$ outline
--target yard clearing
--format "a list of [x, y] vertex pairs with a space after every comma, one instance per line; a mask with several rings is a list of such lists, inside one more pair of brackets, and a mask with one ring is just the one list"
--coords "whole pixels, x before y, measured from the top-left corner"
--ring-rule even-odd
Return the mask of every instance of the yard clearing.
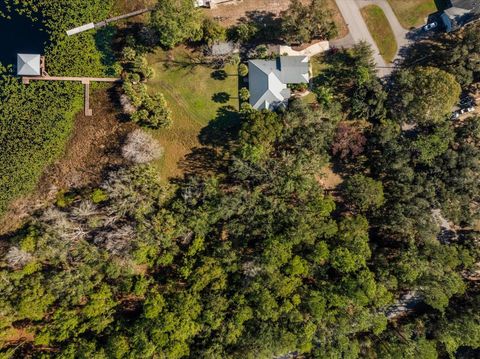
[[[163, 93], [172, 111], [173, 123], [172, 128], [152, 131], [152, 135], [158, 140], [165, 150], [164, 158], [156, 163], [160, 171], [161, 179], [166, 180], [172, 177], [180, 176], [184, 171], [183, 159], [195, 149], [202, 146], [211, 144], [213, 134], [208, 131], [213, 131], [220, 126], [228, 127], [236, 123], [238, 106], [238, 78], [236, 66], [228, 65], [222, 70], [215, 69], [207, 65], [200, 54], [182, 46], [170, 51], [159, 50], [148, 56], [149, 65], [155, 70], [155, 75], [148, 83], [148, 90], [152, 93], [159, 92]], [[217, 141], [221, 141], [222, 132], [215, 134]]]
[[321, 170], [321, 172], [316, 177], [317, 182], [325, 189], [328, 190], [333, 190], [337, 188], [343, 181], [343, 178], [337, 173], [333, 170], [333, 166], [334, 165], [330, 164], [326, 166]]
[[362, 8], [361, 11], [362, 15], [373, 38], [379, 49], [381, 55], [387, 63], [391, 63], [394, 59], [398, 48], [393, 31], [382, 9], [376, 5], [369, 5]]
[[447, 0], [388, 0], [400, 23], [406, 29], [414, 28], [425, 24], [425, 19], [431, 14], [443, 9]]
[[[244, 0], [240, 3], [223, 4], [214, 9], [206, 9], [204, 13], [218, 20], [223, 26], [228, 27], [237, 24], [240, 19], [246, 17], [250, 14], [259, 13], [271, 14], [272, 17], [277, 17], [283, 11], [287, 9], [290, 3], [290, 0]], [[348, 28], [334, 0], [326, 0], [327, 6], [332, 12], [334, 20], [338, 28], [338, 34], [337, 38], [344, 38], [348, 33]], [[310, 2], [310, 0], [301, 0], [301, 2], [305, 4]]]

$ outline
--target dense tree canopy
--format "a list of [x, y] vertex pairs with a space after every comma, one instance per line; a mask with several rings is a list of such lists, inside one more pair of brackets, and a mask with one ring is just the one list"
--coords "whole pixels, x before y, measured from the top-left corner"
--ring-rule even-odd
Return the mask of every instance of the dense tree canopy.
[[[298, 356], [309, 358], [475, 358], [480, 348], [479, 279], [480, 117], [469, 115], [455, 122], [448, 116], [460, 93], [458, 66], [402, 67], [388, 83], [377, 79], [371, 49], [363, 43], [351, 48], [324, 55], [324, 69], [313, 82], [317, 103], [307, 105], [303, 99], [292, 100], [287, 109], [277, 112], [242, 108], [238, 127], [220, 147], [209, 147], [196, 158], [198, 167], [207, 166], [211, 171], [193, 171], [168, 183], [159, 181], [158, 168], [145, 162], [159, 156], [161, 149], [150, 142], [147, 157], [109, 171], [99, 186], [71, 190], [58, 196], [57, 202], [38, 210], [20, 230], [3, 237], [0, 249], [0, 352], [3, 357], [118, 358], [263, 358]], [[62, 150], [81, 91], [74, 85], [22, 85], [6, 72], [0, 81], [0, 109], [2, 157], [6, 164], [0, 178], [1, 204], [30, 189], [43, 166]], [[126, 72], [125, 90], [138, 110], [138, 122], [154, 127], [166, 125], [170, 116], [162, 98], [148, 92], [141, 82], [149, 77], [149, 70], [134, 49], [124, 47], [121, 60]], [[59, 59], [51, 71], [74, 73], [88, 71], [93, 74], [108, 71], [88, 34], [69, 41], [53, 30], [49, 52]], [[193, 37], [197, 24], [192, 2], [160, 1], [152, 17], [152, 26], [168, 35], [162, 46], [169, 47]], [[71, 16], [73, 5], [81, 8], [80, 19], [93, 19], [109, 11], [100, 0], [87, 3], [62, 0], [58, 2], [39, 2], [41, 9]], [[93, 51], [87, 62], [64, 59], [82, 46]], [[338, 186], [325, 184], [326, 172], [332, 168], [340, 179]], [[478, 36], [470, 28], [464, 35], [470, 49], [475, 46], [467, 40]], [[130, 156], [134, 145], [130, 135], [126, 145]], [[35, 9], [30, 1], [22, 10]], [[49, 102], [35, 100], [38, 93]], [[143, 133], [143, 142], [153, 138]]]
[[480, 36], [479, 25], [474, 23], [467, 27], [462, 31], [454, 32], [423, 41], [419, 41], [408, 50], [406, 61], [407, 65], [412, 64], [437, 67], [454, 75], [457, 81], [465, 88], [472, 84], [477, 83], [480, 79], [480, 63], [478, 60], [480, 53]]
[[458, 102], [461, 89], [454, 76], [437, 68], [431, 67], [424, 68], [418, 67], [413, 69], [403, 70], [398, 73], [395, 79], [395, 87], [392, 91], [394, 116], [399, 119], [409, 123], [417, 123], [423, 125], [441, 122], [451, 114], [453, 106]]
[[[194, 8], [194, 2], [189, 0], [163, 0], [157, 2], [155, 9], [151, 15], [150, 25], [156, 32], [157, 38], [160, 45], [165, 48], [171, 48], [187, 40], [199, 40], [202, 36], [202, 23], [200, 20], [200, 11]], [[212, 28], [208, 27], [209, 31]]]
[[[99, 189], [78, 192], [75, 201], [45, 210], [7, 243], [2, 253], [2, 292], [7, 293], [1, 309], [5, 316], [3, 338], [15, 335], [17, 322], [26, 321], [34, 340], [20, 349], [6, 347], [10, 353], [48, 353], [47, 348], [54, 348], [65, 355], [133, 357], [270, 357], [294, 352], [307, 353], [313, 357], [367, 357], [371, 351], [395, 357], [395, 352], [436, 354], [436, 342], [423, 336], [412, 337], [407, 326], [400, 328], [407, 340], [396, 341], [389, 329], [385, 312], [397, 291], [416, 289], [424, 302], [437, 310], [450, 314], [450, 298], [468, 289], [461, 273], [474, 262], [475, 253], [467, 242], [445, 245], [435, 241], [436, 230], [433, 221], [427, 229], [423, 222], [428, 222], [428, 203], [442, 203], [442, 198], [427, 198], [429, 192], [403, 177], [402, 173], [416, 162], [398, 167], [393, 158], [400, 156], [391, 150], [403, 142], [400, 131], [386, 131], [387, 124], [377, 124], [368, 152], [386, 145], [391, 156], [371, 167], [376, 180], [358, 174], [347, 181], [344, 200], [356, 211], [365, 212], [370, 220], [359, 214], [346, 212], [338, 217], [334, 199], [326, 194], [315, 179], [316, 174], [329, 160], [328, 153], [338, 120], [335, 114], [293, 103], [288, 112], [281, 115], [270, 112], [245, 111], [240, 135], [221, 156], [224, 168], [219, 174], [191, 176], [173, 188], [160, 185], [152, 167], [142, 165], [113, 172]], [[454, 351], [463, 344], [475, 347], [476, 323], [474, 318], [470, 318], [471, 341], [455, 335], [455, 324], [433, 327], [446, 352]], [[417, 171], [427, 187], [434, 185], [444, 188], [430, 169], [425, 172]], [[370, 336], [380, 336], [387, 346], [372, 344]], [[455, 130], [460, 144], [466, 131], [463, 127]], [[398, 244], [388, 241], [382, 244], [380, 238], [394, 238]], [[399, 192], [399, 186], [407, 186], [408, 192]], [[430, 166], [443, 166], [436, 161]]]
[[293, 0], [287, 10], [282, 13], [282, 30], [284, 38], [287, 42], [296, 44], [307, 43], [315, 39], [329, 39], [335, 37], [337, 33], [336, 25], [332, 19], [332, 13], [328, 8], [326, 0], [312, 0], [309, 5], [304, 5], [298, 0]]

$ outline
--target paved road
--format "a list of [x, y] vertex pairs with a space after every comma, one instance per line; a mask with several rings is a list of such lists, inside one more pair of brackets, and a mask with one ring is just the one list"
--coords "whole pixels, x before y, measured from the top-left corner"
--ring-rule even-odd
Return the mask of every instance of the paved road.
[[279, 54], [286, 54], [292, 56], [306, 56], [311, 57], [320, 54], [329, 50], [330, 48], [330, 41], [320, 41], [315, 43], [304, 49], [299, 51], [294, 50], [289, 46], [283, 45], [279, 47]]
[[386, 63], [380, 54], [379, 50], [370, 33], [360, 11], [360, 8], [356, 0], [336, 0], [337, 5], [348, 26], [351, 37], [354, 43], [364, 41], [370, 44], [374, 52], [374, 57], [378, 70], [378, 75], [381, 77], [387, 76], [391, 73], [392, 69], [388, 67]]
[[[360, 8], [361, 8], [367, 5], [376, 5], [380, 7], [383, 11], [386, 17], [389, 22], [394, 34], [399, 50], [403, 47], [409, 44], [407, 37], [408, 30], [404, 29], [398, 20], [391, 7], [387, 0], [356, 0]], [[398, 57], [398, 50], [397, 55]]]

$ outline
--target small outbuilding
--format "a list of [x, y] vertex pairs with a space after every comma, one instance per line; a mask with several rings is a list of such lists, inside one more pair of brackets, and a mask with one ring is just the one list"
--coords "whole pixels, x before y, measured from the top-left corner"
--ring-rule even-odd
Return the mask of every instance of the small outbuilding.
[[37, 54], [17, 54], [17, 74], [20, 76], [41, 76], [42, 71], [41, 70], [41, 56]]

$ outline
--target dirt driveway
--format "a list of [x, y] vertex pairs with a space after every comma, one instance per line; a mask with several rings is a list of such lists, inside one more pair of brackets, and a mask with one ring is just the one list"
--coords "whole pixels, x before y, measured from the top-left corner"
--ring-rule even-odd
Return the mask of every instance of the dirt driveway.
[[[214, 9], [205, 9], [206, 13], [220, 21], [226, 27], [234, 25], [249, 12], [269, 12], [277, 16], [283, 11], [287, 9], [290, 3], [290, 0], [242, 0], [244, 1], [239, 3], [235, 2], [223, 4]], [[346, 24], [341, 15], [336, 5], [334, 0], [326, 0], [330, 9], [332, 10], [333, 16], [339, 30], [339, 39], [347, 35], [348, 31]], [[311, 0], [301, 0], [302, 3], [309, 3]]]

